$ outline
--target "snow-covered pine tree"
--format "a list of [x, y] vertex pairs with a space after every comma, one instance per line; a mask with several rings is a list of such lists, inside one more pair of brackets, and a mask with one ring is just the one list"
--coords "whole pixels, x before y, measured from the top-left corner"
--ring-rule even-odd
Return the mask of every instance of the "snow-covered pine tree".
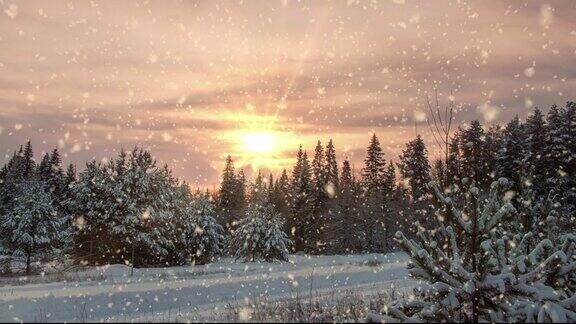
[[[403, 178], [402, 185], [406, 187], [412, 209], [413, 221], [418, 221], [424, 226], [429, 227], [433, 220], [428, 214], [429, 204], [425, 198], [425, 185], [431, 181], [431, 170], [427, 156], [427, 147], [419, 134], [414, 140], [409, 141], [399, 157], [399, 161], [398, 165], [400, 170], [400, 174]], [[395, 223], [401, 223], [397, 217], [392, 216], [392, 210], [388, 209], [389, 218], [395, 220]], [[388, 224], [387, 228], [390, 236], [394, 233], [392, 230], [396, 224]]]
[[278, 260], [283, 261], [287, 261], [288, 250], [291, 245], [291, 241], [283, 231], [283, 223], [279, 215], [271, 204], [265, 199], [259, 199], [251, 202], [247, 207], [245, 217], [239, 221], [237, 230], [233, 234], [231, 242], [232, 250], [236, 251], [235, 254], [236, 259], [240, 259], [245, 262], [270, 261]]
[[117, 158], [104, 165], [93, 162], [89, 163], [73, 187], [74, 196], [68, 203], [70, 209], [74, 211], [74, 223], [78, 226], [76, 252], [78, 260], [98, 263], [123, 262], [140, 265], [165, 263], [171, 260], [170, 252], [176, 250], [175, 242], [171, 239], [175, 234], [175, 218], [176, 206], [173, 193], [177, 184], [166, 167], [158, 168], [150, 153], [139, 149], [135, 149], [129, 154], [122, 151]]
[[42, 158], [40, 163], [39, 164], [37, 169], [37, 173], [38, 179], [42, 181], [46, 181], [50, 178], [51, 172], [50, 159], [50, 155], [49, 153], [45, 153]]
[[320, 141], [318, 141], [315, 150], [311, 165], [312, 177], [312, 212], [314, 219], [314, 223], [318, 225], [318, 237], [315, 251], [311, 251], [309, 252], [320, 253], [324, 253], [327, 247], [326, 244], [326, 237], [330, 234], [326, 232], [328, 223], [331, 221], [328, 211], [328, 204], [330, 197], [327, 191], [327, 189], [326, 159], [325, 158], [324, 149]]
[[216, 213], [212, 202], [208, 197], [202, 196], [195, 196], [186, 211], [187, 216], [184, 226], [186, 226], [185, 236], [186, 248], [186, 257], [191, 259], [194, 264], [205, 264], [210, 262], [223, 253], [224, 245], [224, 228], [218, 224], [216, 220]]
[[60, 201], [60, 197], [62, 189], [62, 183], [64, 180], [64, 173], [61, 167], [61, 159], [59, 151], [57, 149], [53, 149], [52, 154], [47, 153], [44, 155], [37, 169], [37, 176], [40, 180], [45, 182], [53, 198], [58, 205]]
[[117, 189], [113, 194], [120, 203], [119, 208], [112, 214], [112, 234], [120, 240], [126, 263], [129, 259], [131, 265], [154, 264], [162, 263], [169, 255], [169, 251], [174, 250], [174, 243], [171, 238], [173, 231], [173, 225], [171, 221], [174, 217], [174, 211], [169, 207], [173, 204], [170, 199], [175, 182], [167, 166], [162, 169], [158, 168], [155, 161], [149, 152], [135, 147], [127, 157], [127, 163], [122, 167], [124, 174], [115, 178], [114, 185]]
[[319, 238], [318, 228], [319, 226], [312, 212], [312, 188], [311, 171], [306, 152], [303, 151], [302, 146], [300, 146], [297, 156], [297, 160], [292, 173], [291, 194], [289, 226], [292, 240], [294, 241], [294, 247], [295, 251], [304, 251], [310, 253], [316, 251], [316, 244]]
[[29, 140], [23, 149], [22, 146], [16, 151], [8, 162], [3, 172], [5, 174], [0, 185], [0, 214], [5, 213], [13, 208], [16, 196], [17, 188], [22, 182], [32, 180], [35, 178], [36, 163], [33, 159], [33, 152], [31, 143]]
[[[290, 183], [287, 172], [284, 168], [280, 177], [276, 179], [274, 186], [273, 194], [270, 201], [275, 206], [277, 211], [282, 215], [283, 219], [288, 219], [289, 214], [290, 188]], [[286, 230], [289, 232], [289, 229]]]
[[61, 166], [62, 161], [58, 149], [54, 148], [51, 154], [46, 153], [36, 170], [36, 177], [45, 183], [52, 200], [52, 204], [62, 222], [62, 226], [58, 240], [59, 241], [57, 245], [61, 256], [63, 251], [70, 251], [72, 238], [70, 213], [66, 208], [64, 202], [68, 197], [68, 190], [65, 176]]
[[512, 190], [519, 195], [522, 187], [523, 187], [522, 180], [526, 173], [525, 157], [526, 155], [526, 136], [524, 128], [519, 119], [516, 115], [506, 126], [503, 133], [503, 142], [497, 155], [496, 160], [496, 172], [497, 176], [506, 178], [512, 182]]
[[110, 188], [109, 186], [110, 182], [109, 175], [105, 166], [94, 161], [87, 163], [85, 168], [79, 175], [78, 181], [73, 184], [71, 190], [71, 196], [66, 200], [65, 205], [68, 210], [72, 211], [73, 215], [73, 224], [77, 229], [75, 237], [75, 259], [82, 264], [97, 264], [108, 260], [108, 255], [112, 253], [111, 246], [115, 242], [109, 235], [110, 211], [116, 208], [117, 201], [113, 201], [109, 193]]
[[56, 212], [51, 203], [51, 197], [46, 188], [46, 184], [41, 181], [29, 180], [21, 183], [17, 189], [16, 200], [13, 208], [0, 218], [0, 227], [2, 227], [4, 233], [9, 233], [8, 242], [8, 246], [14, 256], [23, 256], [26, 261], [26, 274], [30, 274], [32, 269], [31, 266], [34, 259], [41, 258], [49, 253], [55, 241], [61, 226], [61, 222], [56, 216]]
[[460, 129], [460, 133], [458, 134], [460, 153], [460, 159], [459, 163], [461, 167], [461, 174], [468, 175], [475, 185], [481, 188], [488, 187], [492, 180], [491, 173], [494, 170], [490, 170], [489, 167], [492, 163], [488, 163], [486, 159], [495, 148], [488, 148], [485, 142], [486, 134], [482, 126], [478, 120], [473, 120], [466, 128]]
[[284, 222], [279, 214], [271, 207], [270, 210], [270, 215], [267, 221], [267, 229], [265, 235], [265, 241], [264, 245], [265, 251], [264, 257], [266, 261], [272, 261], [276, 260], [283, 261], [288, 261], [288, 256], [289, 250], [292, 246], [292, 242], [284, 231]]
[[247, 201], [247, 183], [246, 176], [243, 170], [241, 168], [237, 174], [236, 179], [235, 194], [236, 192], [234, 206], [238, 215], [242, 214], [244, 208], [245, 208]]
[[[502, 198], [511, 185], [504, 177], [492, 183], [489, 195], [483, 198], [477, 188], [472, 186], [467, 193], [464, 208], [459, 208], [452, 199], [446, 197], [435, 183], [429, 183], [439, 204], [438, 216], [442, 226], [430, 232], [420, 228], [416, 240], [407, 239], [400, 231], [396, 236], [400, 245], [411, 257], [409, 268], [411, 275], [428, 283], [420, 289], [416, 300], [397, 302], [380, 320], [454, 322], [519, 322], [576, 321], [575, 271], [576, 267], [576, 236], [572, 233], [560, 237], [556, 244], [548, 238], [541, 239], [537, 245], [527, 254], [523, 242], [516, 242], [512, 233], [507, 234], [499, 225], [506, 218], [515, 215], [516, 211], [510, 202]], [[534, 236], [532, 232], [523, 235], [522, 241]]]
[[568, 138], [564, 135], [565, 131], [564, 109], [554, 105], [550, 109], [547, 116], [546, 134], [544, 152], [544, 171], [546, 187], [543, 192], [548, 192], [551, 190], [556, 190], [560, 193], [566, 193], [568, 184], [566, 165], [565, 163], [568, 159]]
[[[483, 140], [484, 148], [481, 153], [480, 160], [484, 163], [487, 174], [486, 181], [486, 185], [485, 189], [487, 189], [493, 180], [498, 179], [497, 174], [497, 170], [498, 164], [497, 157], [500, 150], [504, 145], [504, 130], [500, 125], [496, 124], [488, 127]], [[524, 152], [525, 143], [521, 143], [523, 144], [522, 149]], [[519, 124], [521, 129], [523, 129], [523, 125]]]
[[[0, 215], [4, 214], [5, 212], [9, 210], [13, 204], [13, 198], [15, 191], [17, 185], [19, 180], [16, 176], [17, 164], [19, 160], [19, 156], [15, 150], [13, 155], [3, 167], [0, 173]], [[19, 152], [21, 153], [23, 147], [20, 147]], [[5, 237], [7, 236], [1, 233], [2, 235], [0, 237]]]
[[221, 178], [222, 178], [220, 189], [218, 195], [218, 213], [221, 218], [222, 216], [222, 222], [226, 227], [228, 231], [232, 230], [234, 226], [233, 224], [239, 219], [238, 208], [238, 180], [235, 174], [234, 163], [230, 155], [226, 158], [224, 170], [223, 170]]
[[245, 212], [246, 216], [238, 222], [236, 230], [232, 233], [232, 237], [230, 242], [231, 250], [236, 252], [234, 254], [236, 259], [241, 259], [245, 262], [253, 262], [265, 259], [264, 258], [264, 241], [266, 233], [266, 221], [258, 211], [258, 207], [256, 203], [250, 202]]
[[383, 245], [387, 243], [382, 238], [385, 228], [385, 214], [386, 196], [384, 190], [384, 183], [386, 171], [386, 163], [383, 152], [376, 134], [372, 135], [367, 151], [367, 155], [364, 161], [364, 167], [362, 171], [362, 182], [364, 193], [361, 208], [361, 213], [365, 223], [363, 226], [366, 228], [366, 247], [369, 251], [376, 252], [380, 252], [384, 249]]
[[323, 147], [320, 141], [318, 141], [315, 150], [311, 165], [312, 177], [312, 193], [313, 213], [316, 215], [320, 215], [324, 211], [328, 196], [325, 189], [326, 185], [326, 164]]
[[334, 236], [332, 239], [335, 252], [349, 254], [362, 252], [366, 246], [366, 242], [364, 222], [360, 217], [359, 208], [361, 192], [360, 187], [353, 176], [351, 166], [349, 160], [344, 160], [342, 166], [342, 170], [339, 184], [338, 205], [337, 209]]
[[323, 247], [320, 252], [323, 253], [336, 253], [339, 249], [337, 240], [341, 218], [338, 201], [339, 197], [339, 186], [338, 169], [335, 150], [332, 139], [330, 139], [326, 147], [324, 158], [323, 169], [321, 173], [324, 178], [324, 189], [325, 205], [323, 213], [322, 228], [322, 239]]
[[325, 157], [324, 172], [325, 177], [327, 185], [333, 187], [334, 192], [338, 193], [339, 183], [339, 179], [338, 168], [335, 149], [332, 139], [330, 139], [326, 147]]
[[74, 211], [70, 209], [69, 201], [74, 198], [74, 193], [72, 189], [76, 181], [76, 169], [74, 164], [70, 163], [62, 181], [62, 186], [58, 204], [58, 212], [62, 218], [63, 228], [60, 237], [60, 250], [68, 255], [74, 251], [74, 239], [77, 232], [77, 227], [74, 223]]
[[425, 193], [425, 185], [430, 182], [431, 178], [430, 171], [430, 167], [427, 156], [427, 149], [420, 135], [417, 135], [416, 139], [409, 141], [399, 157], [400, 161], [399, 165], [402, 176], [407, 179], [411, 190], [412, 199], [415, 201], [419, 200]]
[[365, 190], [370, 193], [376, 193], [382, 190], [382, 184], [383, 174], [385, 173], [386, 163], [379, 141], [375, 133], [373, 134], [367, 150], [367, 155], [364, 161], [364, 167], [362, 171], [362, 179]]
[[259, 200], [263, 199], [263, 197], [267, 195], [267, 188], [260, 170], [258, 170], [258, 173], [254, 181], [250, 186], [250, 198], [249, 196], [250, 201], [259, 201]]
[[22, 178], [24, 180], [30, 180], [34, 178], [34, 174], [36, 167], [36, 165], [33, 159], [33, 152], [32, 145], [30, 140], [28, 140], [23, 151], [22, 156], [21, 166]]
[[536, 107], [529, 117], [527, 118], [525, 123], [527, 140], [526, 143], [527, 148], [525, 158], [527, 168], [526, 172], [530, 175], [532, 185], [537, 195], [542, 195], [546, 194], [545, 190], [545, 177], [544, 173], [545, 169], [544, 162], [545, 164], [544, 151], [546, 136], [546, 130], [544, 117], [541, 111]]

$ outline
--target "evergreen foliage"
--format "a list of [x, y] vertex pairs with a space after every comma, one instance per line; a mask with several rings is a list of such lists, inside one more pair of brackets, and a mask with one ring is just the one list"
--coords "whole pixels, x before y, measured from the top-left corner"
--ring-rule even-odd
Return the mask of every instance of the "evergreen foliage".
[[235, 252], [235, 257], [245, 262], [270, 261], [278, 260], [283, 261], [287, 261], [289, 248], [291, 244], [290, 240], [283, 230], [283, 224], [278, 213], [274, 209], [274, 207], [263, 198], [252, 202], [247, 206], [245, 217], [239, 222], [237, 230], [234, 233], [230, 244]]
[[35, 180], [27, 180], [18, 185], [16, 194], [17, 198], [12, 209], [0, 217], [0, 226], [4, 235], [6, 235], [6, 244], [15, 257], [22, 256], [26, 259], [26, 273], [30, 275], [32, 268], [32, 261], [47, 257], [58, 238], [62, 224], [56, 216], [56, 212], [51, 203], [51, 198], [43, 182]]
[[427, 157], [427, 149], [420, 135], [418, 135], [415, 139], [407, 143], [405, 148], [402, 152], [399, 165], [402, 176], [407, 179], [410, 187], [413, 200], [419, 200], [425, 193], [425, 185], [431, 180], [430, 171], [430, 166]]
[[525, 176], [526, 173], [525, 158], [527, 154], [525, 148], [526, 138], [524, 128], [521, 124], [517, 116], [507, 124], [503, 134], [503, 142], [497, 156], [497, 173], [498, 177], [504, 177], [511, 181], [512, 181], [512, 188], [510, 188], [519, 194], [522, 186], [522, 180]]
[[220, 189], [218, 195], [218, 212], [222, 219], [221, 220], [225, 225], [228, 231], [232, 231], [241, 214], [246, 199], [245, 184], [246, 180], [243, 172], [242, 171], [237, 175], [235, 172], [234, 163], [231, 156], [227, 156], [225, 163], [225, 167], [222, 174]]
[[202, 196], [196, 196], [189, 205], [186, 211], [186, 216], [184, 224], [186, 227], [184, 240], [185, 244], [186, 257], [190, 258], [194, 264], [205, 264], [210, 262], [219, 256], [223, 254], [225, 246], [224, 228], [216, 222], [216, 215], [213, 204], [208, 197]]
[[364, 167], [362, 171], [362, 182], [364, 191], [360, 211], [364, 222], [363, 226], [367, 229], [366, 237], [366, 250], [373, 252], [379, 252], [385, 250], [386, 243], [383, 238], [386, 228], [385, 220], [386, 194], [384, 187], [386, 172], [386, 162], [378, 139], [374, 133], [368, 147], [366, 157], [364, 161]]
[[[510, 202], [502, 198], [512, 184], [504, 177], [491, 184], [490, 193], [484, 198], [480, 190], [473, 186], [468, 190], [464, 207], [457, 206], [453, 200], [445, 196], [434, 182], [430, 184], [439, 205], [437, 214], [442, 226], [432, 231], [420, 229], [416, 240], [407, 239], [400, 231], [396, 235], [399, 244], [412, 257], [409, 266], [411, 275], [428, 283], [419, 290], [420, 295], [416, 300], [397, 303], [385, 317], [405, 321], [435, 321], [474, 322], [485, 321], [490, 322], [575, 321], [576, 317], [574, 298], [576, 237], [570, 233], [553, 240], [551, 235], [546, 238], [536, 238], [532, 231], [515, 237], [502, 229], [501, 223], [516, 215], [516, 210]], [[535, 239], [539, 242], [526, 252], [525, 241]]]
[[[546, 116], [537, 108], [523, 123], [517, 116], [503, 128], [493, 125], [485, 129], [477, 120], [459, 129], [450, 139], [446, 161], [436, 160], [431, 171], [424, 142], [420, 135], [408, 143], [399, 158], [399, 174], [405, 181], [396, 182], [395, 163], [385, 160], [378, 138], [372, 134], [360, 176], [357, 180], [350, 161], [345, 160], [339, 170], [333, 140], [324, 147], [318, 141], [311, 163], [302, 147], [298, 151], [295, 165], [290, 175], [285, 169], [279, 176], [257, 174], [252, 182], [247, 180], [243, 170], [236, 171], [231, 156], [227, 157], [218, 191], [192, 194], [187, 184], [175, 178], [167, 166], [158, 167], [149, 152], [137, 148], [130, 152], [122, 151], [107, 163], [89, 162], [79, 174], [72, 163], [63, 171], [61, 153], [55, 149], [43, 155], [38, 164], [34, 160], [31, 141], [18, 148], [0, 169], [0, 253], [29, 259], [29, 265], [52, 256], [67, 258], [69, 254], [80, 264], [124, 263], [139, 266], [195, 263], [201, 264], [210, 262], [227, 251], [246, 261], [267, 260], [286, 260], [287, 251], [311, 253], [352, 253], [389, 251], [398, 247], [389, 234], [402, 229], [401, 247], [421, 245], [434, 259], [437, 251], [420, 241], [422, 237], [448, 244], [454, 235], [463, 266], [471, 276], [465, 283], [461, 274], [456, 276], [462, 285], [484, 285], [485, 276], [505, 273], [516, 266], [521, 255], [534, 255], [526, 268], [537, 267], [540, 256], [572, 244], [567, 234], [574, 232], [576, 201], [575, 162], [576, 103], [568, 102], [564, 107], [552, 106]], [[475, 213], [488, 215], [509, 202], [514, 209], [490, 229], [477, 229], [475, 243], [469, 243], [473, 233], [465, 228]], [[493, 253], [485, 249], [490, 246], [496, 251], [504, 250], [505, 267], [472, 267], [467, 262], [473, 259], [489, 262]], [[430, 197], [424, 187], [433, 177], [436, 181], [435, 194], [444, 197], [439, 200], [440, 218], [429, 217]], [[471, 311], [465, 298], [477, 294], [476, 290], [462, 292], [464, 306], [456, 318], [470, 320], [487, 315]], [[548, 278], [545, 283], [562, 296], [572, 291], [556, 291], [561, 285], [552, 286], [553, 279]], [[26, 224], [38, 224], [38, 231], [24, 235]], [[544, 299], [537, 303], [525, 296], [521, 299], [539, 310]], [[463, 224], [449, 214], [451, 210], [465, 218]], [[489, 186], [495, 177], [505, 177], [509, 180]], [[488, 299], [482, 299], [475, 307], [488, 307]], [[563, 304], [561, 300], [546, 299], [545, 303]], [[451, 251], [443, 251], [454, 263], [455, 257]], [[563, 250], [569, 264], [571, 251]], [[520, 271], [510, 270], [515, 277], [520, 279]], [[504, 287], [519, 287], [505, 281]], [[414, 231], [415, 220], [422, 226]], [[491, 188], [492, 192], [484, 196], [480, 194]], [[425, 299], [434, 306], [434, 297]], [[512, 308], [507, 308], [506, 315], [515, 312]], [[545, 319], [553, 314], [542, 311]], [[436, 228], [434, 235], [424, 231]], [[440, 290], [442, 296], [451, 296], [444, 290]], [[572, 280], [556, 273], [561, 280]], [[532, 315], [515, 318], [533, 319]], [[546, 247], [540, 252], [533, 252], [539, 247]], [[468, 250], [475, 245], [474, 254]]]
[[319, 225], [314, 214], [312, 193], [313, 191], [310, 166], [308, 161], [307, 154], [300, 147], [292, 174], [291, 195], [292, 198], [289, 222], [291, 237], [294, 242], [294, 247], [295, 251], [303, 251], [311, 253], [316, 251], [319, 238]]

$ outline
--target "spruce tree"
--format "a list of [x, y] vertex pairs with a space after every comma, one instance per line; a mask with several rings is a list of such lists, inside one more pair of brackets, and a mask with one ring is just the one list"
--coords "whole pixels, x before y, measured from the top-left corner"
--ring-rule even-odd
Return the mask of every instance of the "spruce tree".
[[62, 199], [63, 189], [64, 173], [61, 166], [61, 158], [59, 153], [57, 149], [53, 149], [52, 154], [47, 153], [44, 155], [37, 169], [37, 175], [39, 179], [43, 181], [47, 184], [47, 188], [51, 194], [56, 203], [59, 205]]
[[338, 198], [338, 214], [339, 226], [335, 236], [338, 240], [336, 250], [341, 253], [358, 253], [362, 251], [366, 245], [365, 227], [365, 223], [359, 214], [360, 194], [359, 186], [354, 178], [349, 160], [343, 160], [340, 182], [340, 188]]
[[250, 262], [265, 261], [269, 262], [277, 260], [282, 261], [287, 261], [288, 257], [288, 250], [291, 246], [291, 242], [283, 230], [283, 223], [279, 215], [263, 195], [258, 199], [250, 202], [246, 210], [245, 218], [241, 219], [238, 225], [238, 229], [234, 233], [231, 242], [232, 249], [235, 251], [235, 257], [245, 262]]
[[104, 240], [109, 237], [109, 228], [110, 208], [115, 202], [111, 201], [108, 193], [110, 181], [108, 172], [105, 167], [101, 164], [92, 161], [87, 163], [85, 168], [79, 175], [78, 181], [74, 183], [71, 189], [72, 196], [65, 203], [67, 209], [73, 212], [73, 221], [77, 231], [75, 237], [75, 259], [82, 264], [97, 264], [99, 259], [105, 262], [107, 257], [100, 258], [101, 255], [107, 255], [112, 252], [108, 248], [109, 244], [101, 244], [105, 242], [113, 243], [110, 239]]
[[385, 172], [386, 162], [378, 139], [374, 133], [367, 150], [367, 155], [364, 161], [363, 175], [363, 183], [366, 191], [372, 194], [378, 194], [382, 189], [382, 183], [383, 175]]
[[487, 187], [491, 181], [492, 178], [488, 163], [485, 158], [492, 148], [488, 149], [484, 141], [486, 134], [478, 120], [473, 120], [467, 128], [461, 130], [461, 132], [458, 136], [460, 143], [460, 161], [462, 176], [470, 178], [476, 186], [483, 188]]
[[311, 168], [312, 174], [312, 211], [314, 219], [313, 222], [318, 225], [317, 232], [318, 230], [317, 247], [316, 252], [324, 252], [326, 248], [326, 239], [329, 234], [327, 231], [331, 221], [328, 209], [328, 205], [330, 197], [327, 189], [330, 189], [333, 194], [333, 188], [327, 188], [326, 161], [323, 147], [320, 141], [318, 141], [315, 150], [314, 157], [312, 160]]
[[566, 162], [568, 159], [569, 153], [568, 143], [569, 139], [565, 136], [566, 130], [566, 122], [564, 118], [565, 111], [554, 104], [549, 111], [547, 117], [546, 134], [544, 150], [544, 174], [546, 187], [543, 192], [548, 192], [551, 190], [556, 190], [560, 193], [568, 192], [569, 181], [567, 176], [568, 172]]
[[235, 192], [236, 192], [234, 205], [236, 209], [236, 215], [240, 215], [245, 207], [247, 199], [247, 194], [246, 190], [247, 182], [244, 170], [240, 169], [238, 172], [236, 178]]
[[187, 230], [184, 232], [186, 245], [185, 250], [186, 257], [190, 258], [194, 264], [205, 264], [211, 262], [217, 257], [222, 255], [225, 241], [224, 235], [224, 229], [216, 222], [216, 214], [213, 204], [210, 199], [204, 196], [196, 196], [185, 210], [187, 215], [185, 225]]
[[74, 184], [77, 182], [76, 168], [74, 164], [70, 163], [67, 169], [61, 185], [61, 192], [59, 196], [58, 212], [64, 225], [64, 230], [60, 236], [61, 240], [60, 245], [61, 249], [66, 253], [73, 252], [74, 248], [74, 239], [77, 232], [77, 228], [74, 223], [74, 210], [71, 209], [70, 201], [74, 199], [75, 194], [73, 191]]
[[320, 219], [323, 217], [323, 213], [325, 209], [328, 198], [326, 191], [326, 176], [325, 172], [326, 168], [326, 164], [323, 147], [320, 141], [318, 141], [315, 150], [314, 158], [313, 158], [311, 166], [312, 170], [312, 193], [313, 211], [314, 215]]
[[31, 141], [29, 140], [26, 144], [26, 145], [22, 154], [22, 179], [25, 180], [31, 180], [34, 178], [35, 168], [36, 167], [35, 163], [33, 159], [33, 153]]
[[76, 170], [76, 166], [72, 163], [70, 163], [67, 168], [67, 170], [64, 179], [64, 188], [68, 188], [76, 181], [77, 177]]
[[337, 192], [338, 191], [339, 183], [338, 164], [337, 166], [336, 154], [332, 139], [330, 139], [326, 147], [326, 151], [325, 156], [326, 156], [325, 163], [324, 168], [325, 166], [324, 174], [326, 178], [326, 183], [334, 188], [334, 191]]
[[420, 135], [418, 135], [415, 139], [407, 143], [400, 157], [400, 172], [404, 178], [408, 179], [408, 181], [411, 191], [412, 199], [415, 201], [419, 200], [425, 193], [424, 186], [431, 180], [430, 171], [430, 166], [427, 157], [427, 149]]
[[163, 173], [157, 166], [150, 153], [141, 149], [134, 148], [123, 164], [117, 164], [124, 174], [115, 179], [115, 189], [110, 194], [121, 202], [111, 216], [112, 225], [111, 234], [119, 239], [121, 254], [124, 262], [129, 261], [133, 268], [150, 262], [160, 262], [168, 253], [167, 248], [171, 247], [173, 243], [165, 234], [171, 226], [170, 220], [172, 215], [170, 210], [164, 207], [169, 203], [165, 199], [169, 197], [166, 186], [167, 179], [162, 177]]
[[254, 181], [255, 182], [251, 184], [250, 189], [250, 199], [251, 201], [258, 200], [262, 199], [263, 196], [267, 195], [267, 192], [266, 185], [263, 178], [260, 169]]
[[339, 226], [341, 226], [341, 218], [338, 201], [339, 189], [339, 176], [335, 149], [332, 140], [330, 139], [325, 150], [322, 174], [324, 178], [324, 192], [325, 206], [323, 214], [322, 237], [323, 235], [322, 242], [325, 244], [324, 253], [334, 253], [339, 249], [336, 236], [339, 231]]
[[307, 156], [300, 146], [297, 156], [297, 160], [293, 170], [291, 189], [291, 213], [289, 222], [291, 236], [294, 243], [294, 247], [296, 251], [304, 251], [309, 253], [316, 251], [316, 244], [319, 237], [318, 228], [318, 224], [313, 214], [313, 210], [312, 206], [313, 200], [312, 192], [313, 190], [311, 176], [311, 172]]
[[[290, 201], [290, 181], [288, 177], [287, 173], [285, 169], [283, 169], [280, 178], [276, 180], [274, 187], [274, 193], [272, 197], [271, 203], [273, 203], [277, 210], [283, 217], [284, 220], [287, 220], [289, 215]], [[291, 229], [286, 229], [288, 233]]]
[[[485, 172], [487, 172], [487, 177], [485, 178], [487, 182], [486, 185], [489, 185], [493, 180], [498, 178], [497, 173], [497, 169], [498, 163], [497, 158], [504, 143], [504, 130], [498, 125], [491, 125], [486, 132], [483, 143], [484, 143], [484, 148], [480, 157], [480, 159], [483, 163], [485, 167]], [[521, 124], [519, 128], [524, 128]]]
[[51, 168], [50, 179], [48, 180], [48, 184], [50, 189], [56, 195], [58, 203], [60, 204], [63, 187], [62, 189], [64, 178], [64, 173], [61, 166], [62, 160], [59, 152], [57, 148], [54, 148], [50, 157], [50, 164]]
[[234, 223], [239, 219], [238, 208], [238, 180], [237, 180], [234, 168], [234, 163], [230, 155], [228, 155], [225, 162], [225, 166], [223, 172], [222, 172], [220, 188], [218, 195], [218, 210], [221, 217], [223, 217], [222, 221], [225, 225], [227, 230], [231, 231], [234, 227]]
[[503, 136], [503, 142], [497, 156], [497, 176], [506, 178], [512, 182], [512, 190], [519, 194], [523, 185], [522, 181], [526, 172], [525, 160], [526, 152], [525, 146], [526, 138], [524, 127], [520, 122], [518, 116], [515, 116], [506, 126]]
[[33, 259], [40, 258], [52, 248], [56, 239], [61, 226], [59, 220], [56, 216], [56, 212], [51, 203], [51, 197], [47, 190], [44, 182], [35, 180], [28, 180], [21, 183], [17, 189], [17, 198], [13, 208], [6, 214], [0, 217], [0, 225], [2, 232], [8, 234], [8, 245], [15, 256], [23, 256], [26, 261], [26, 274], [30, 274], [32, 269], [31, 267]]
[[50, 179], [51, 173], [50, 155], [47, 153], [45, 153], [42, 158], [40, 163], [39, 164], [37, 169], [38, 179], [42, 180], [47, 182]]
[[30, 141], [28, 141], [25, 147], [20, 146], [19, 148], [13, 155], [6, 165], [4, 171], [5, 175], [0, 184], [0, 215], [8, 212], [13, 209], [16, 202], [18, 188], [23, 182], [33, 180], [35, 177], [35, 169], [36, 167], [33, 158], [32, 146]]
[[536, 192], [539, 196], [545, 194], [545, 166], [544, 149], [546, 141], [546, 129], [544, 117], [541, 111], [537, 108], [535, 108], [532, 114], [526, 119], [526, 145], [527, 147], [525, 156], [527, 172], [531, 177], [530, 181]]
[[386, 162], [378, 139], [374, 133], [367, 148], [367, 155], [364, 161], [364, 166], [362, 174], [362, 182], [364, 191], [364, 195], [361, 208], [361, 212], [367, 229], [366, 237], [367, 249], [372, 252], [380, 252], [385, 249], [386, 242], [382, 239], [386, 231], [385, 224], [385, 218], [386, 196], [384, 190], [384, 179], [386, 171]]

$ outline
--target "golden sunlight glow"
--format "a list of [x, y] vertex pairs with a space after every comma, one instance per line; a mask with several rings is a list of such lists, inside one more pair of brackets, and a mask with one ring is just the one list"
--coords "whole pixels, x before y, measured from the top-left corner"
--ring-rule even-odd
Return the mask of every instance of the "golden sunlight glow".
[[289, 167], [293, 162], [294, 150], [297, 149], [297, 143], [293, 142], [295, 137], [292, 133], [281, 128], [278, 118], [275, 116], [242, 113], [232, 116], [227, 116], [237, 124], [235, 128], [228, 130], [221, 134], [221, 138], [230, 143], [230, 153], [236, 162], [238, 167], [249, 166], [255, 171], [262, 168], [274, 170], [281, 170], [282, 168]]
[[275, 137], [272, 133], [258, 132], [260, 133], [247, 133], [242, 136], [243, 148], [244, 152], [263, 153], [268, 153], [272, 152], [277, 141]]

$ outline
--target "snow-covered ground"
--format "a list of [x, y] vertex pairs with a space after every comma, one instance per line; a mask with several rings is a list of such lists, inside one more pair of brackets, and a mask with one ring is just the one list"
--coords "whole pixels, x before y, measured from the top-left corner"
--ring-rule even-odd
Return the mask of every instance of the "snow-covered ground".
[[407, 257], [401, 253], [343, 256], [290, 256], [290, 263], [237, 263], [226, 259], [204, 266], [135, 269], [134, 276], [130, 276], [130, 268], [123, 265], [115, 265], [93, 268], [77, 273], [74, 281], [34, 284], [0, 285], [0, 321], [154, 321], [209, 320], [227, 305], [256, 299], [263, 300], [275, 300], [299, 296], [331, 294], [333, 296], [350, 290], [363, 294], [368, 294], [390, 290], [408, 290], [415, 284], [407, 277], [406, 265]]

